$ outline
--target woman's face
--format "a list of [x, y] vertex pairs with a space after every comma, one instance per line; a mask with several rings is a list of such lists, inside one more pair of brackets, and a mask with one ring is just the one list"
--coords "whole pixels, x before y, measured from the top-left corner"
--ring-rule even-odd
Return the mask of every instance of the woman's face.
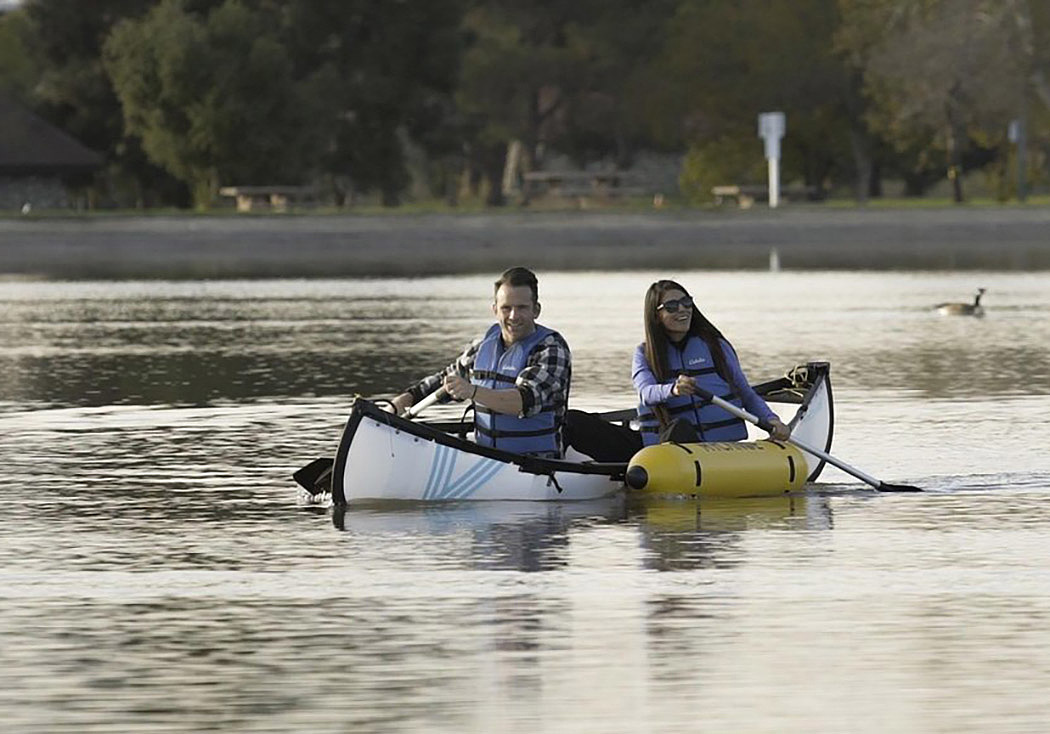
[[680, 341], [688, 332], [691, 324], [692, 314], [692, 299], [679, 289], [671, 289], [663, 293], [658, 305], [657, 312], [660, 322], [671, 341]]

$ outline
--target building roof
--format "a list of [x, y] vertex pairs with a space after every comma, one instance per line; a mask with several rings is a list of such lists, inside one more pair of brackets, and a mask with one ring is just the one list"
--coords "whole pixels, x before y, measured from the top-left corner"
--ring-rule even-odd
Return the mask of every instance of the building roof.
[[24, 175], [31, 174], [56, 174], [95, 169], [103, 164], [102, 156], [86, 147], [60, 129], [47, 122], [10, 98], [0, 94], [0, 174]]

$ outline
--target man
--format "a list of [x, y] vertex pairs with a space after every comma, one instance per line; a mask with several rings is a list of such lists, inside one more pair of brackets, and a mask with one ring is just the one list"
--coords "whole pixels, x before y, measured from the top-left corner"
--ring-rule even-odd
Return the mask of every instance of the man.
[[571, 354], [563, 336], [535, 322], [541, 311], [536, 275], [524, 267], [515, 267], [505, 271], [496, 282], [493, 312], [497, 320], [482, 337], [471, 343], [457, 360], [440, 372], [425, 378], [392, 401], [398, 414], [402, 414], [413, 404], [441, 387], [456, 401], [472, 400], [475, 410], [475, 439], [478, 444], [518, 453], [558, 458], [562, 452], [562, 432], [571, 376]]

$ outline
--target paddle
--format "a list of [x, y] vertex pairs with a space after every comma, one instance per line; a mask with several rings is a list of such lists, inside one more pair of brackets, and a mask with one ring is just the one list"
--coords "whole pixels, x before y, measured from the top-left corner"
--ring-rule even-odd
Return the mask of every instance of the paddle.
[[326, 492], [330, 486], [330, 476], [335, 459], [323, 457], [313, 460], [292, 474], [293, 480], [312, 495], [320, 494]]
[[[313, 496], [329, 491], [331, 484], [331, 472], [334, 465], [334, 459], [324, 457], [313, 460], [292, 474], [293, 479]], [[416, 417], [447, 394], [443, 387], [408, 408], [404, 417], [411, 419]]]
[[[889, 492], [922, 492], [920, 488], [914, 486], [901, 484], [892, 484], [878, 480], [836, 458], [822, 450], [809, 445], [805, 442], [790, 435], [786, 441], [819, 458], [868, 484], [878, 491]], [[746, 411], [701, 388], [697, 388], [698, 394], [703, 398], [722, 408], [732, 414], [772, 434], [773, 427], [766, 419], [760, 419]]]
[[447, 395], [447, 391], [442, 387], [429, 395], [417, 403], [409, 407], [404, 417], [412, 419]]

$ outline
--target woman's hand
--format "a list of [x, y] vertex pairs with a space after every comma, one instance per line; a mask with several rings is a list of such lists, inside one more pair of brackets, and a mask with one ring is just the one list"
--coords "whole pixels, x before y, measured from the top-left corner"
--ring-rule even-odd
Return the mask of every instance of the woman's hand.
[[676, 396], [689, 395], [693, 395], [697, 394], [696, 383], [694, 378], [684, 374], [678, 376], [672, 389], [672, 394]]
[[773, 417], [768, 420], [773, 430], [770, 433], [771, 438], [780, 441], [786, 441], [790, 435], [791, 431], [792, 430], [777, 417]]

